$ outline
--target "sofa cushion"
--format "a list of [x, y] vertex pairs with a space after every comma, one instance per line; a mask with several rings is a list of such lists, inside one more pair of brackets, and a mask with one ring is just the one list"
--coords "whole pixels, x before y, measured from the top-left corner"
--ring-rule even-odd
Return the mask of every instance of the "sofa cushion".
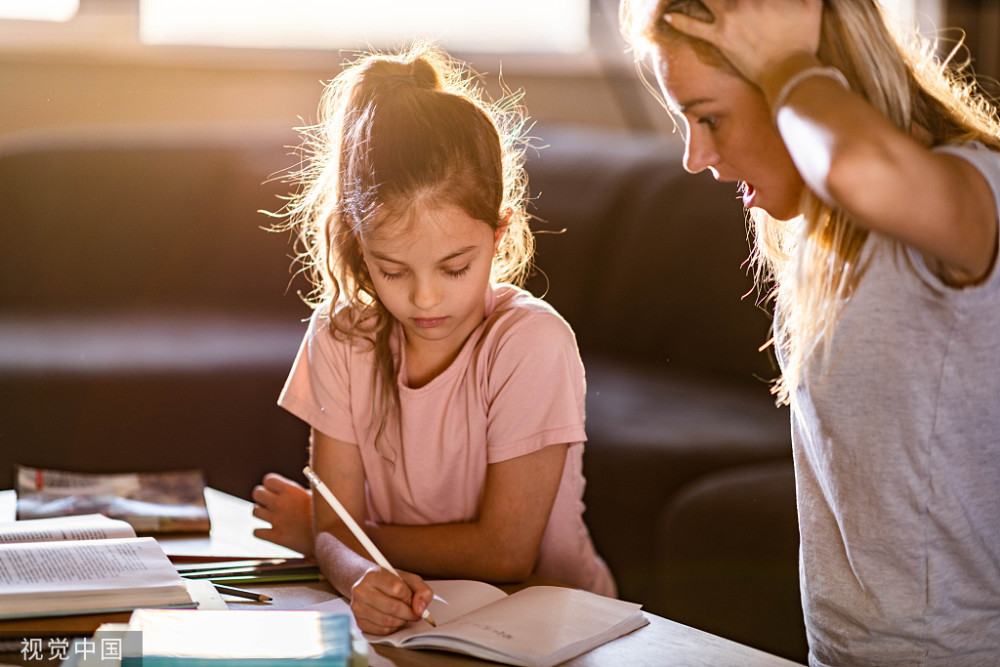
[[798, 580], [798, 536], [793, 465], [790, 460], [718, 469], [690, 482], [664, 508], [657, 527], [654, 556], [659, 568], [657, 598], [646, 603], [650, 610], [669, 618], [804, 663], [807, 651]]
[[658, 522], [664, 508], [674, 502], [680, 490], [712, 471], [738, 466], [791, 461], [790, 433], [787, 409], [776, 408], [764, 382], [750, 380], [742, 383], [689, 372], [666, 373], [602, 356], [587, 356], [587, 440], [584, 456], [586, 519], [596, 546], [616, 576], [622, 596], [648, 605], [660, 599], [660, 565], [655, 548]]

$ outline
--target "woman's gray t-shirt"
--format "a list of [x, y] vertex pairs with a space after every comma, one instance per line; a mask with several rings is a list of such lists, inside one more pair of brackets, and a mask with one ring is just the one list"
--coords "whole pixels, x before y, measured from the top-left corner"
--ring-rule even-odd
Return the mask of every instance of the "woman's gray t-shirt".
[[[963, 665], [1000, 664], [1000, 271], [995, 266], [983, 282], [963, 289], [948, 287], [927, 268], [919, 254], [872, 233], [862, 254], [868, 265], [857, 288], [840, 315], [825, 364], [819, 351], [811, 358], [793, 400], [792, 429], [801, 535], [800, 573], [812, 665], [878, 664]], [[1000, 154], [977, 145], [939, 148], [969, 160], [988, 180], [1000, 211]]]

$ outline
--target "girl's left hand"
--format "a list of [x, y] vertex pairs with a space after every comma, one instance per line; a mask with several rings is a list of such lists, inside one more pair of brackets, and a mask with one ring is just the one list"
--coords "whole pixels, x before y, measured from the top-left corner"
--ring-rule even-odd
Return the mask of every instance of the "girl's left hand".
[[253, 531], [254, 536], [284, 546], [300, 553], [307, 558], [312, 558], [314, 547], [312, 524], [312, 501], [310, 492], [296, 482], [276, 473], [268, 473], [263, 479], [262, 483], [253, 489], [252, 497], [255, 502], [252, 515], [272, 524], [270, 528], [258, 528]]
[[669, 12], [663, 17], [672, 27], [692, 37], [706, 41], [716, 46], [736, 69], [751, 83], [758, 84], [765, 72], [794, 55], [804, 54], [816, 55], [819, 45], [823, 0], [701, 0], [716, 18], [710, 23], [678, 13]]

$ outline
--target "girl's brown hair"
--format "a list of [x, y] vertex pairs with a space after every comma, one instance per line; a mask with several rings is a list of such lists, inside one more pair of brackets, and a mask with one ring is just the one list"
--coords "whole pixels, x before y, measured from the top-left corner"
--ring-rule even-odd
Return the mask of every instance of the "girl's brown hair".
[[398, 402], [395, 379], [396, 361], [389, 343], [395, 320], [380, 301], [364, 261], [359, 238], [377, 232], [381, 226], [401, 219], [412, 206], [452, 204], [495, 230], [506, 224], [507, 229], [492, 268], [492, 280], [522, 284], [530, 268], [534, 245], [526, 211], [526, 182], [523, 165], [525, 119], [514, 94], [491, 104], [466, 68], [432, 45], [421, 43], [392, 54], [366, 53], [350, 63], [325, 89], [316, 125], [300, 129], [306, 166], [292, 176], [299, 188], [281, 213], [298, 236], [299, 262], [314, 288], [306, 299], [313, 308], [328, 307], [331, 336], [375, 347], [375, 415], [379, 415], [381, 434], [388, 415]]

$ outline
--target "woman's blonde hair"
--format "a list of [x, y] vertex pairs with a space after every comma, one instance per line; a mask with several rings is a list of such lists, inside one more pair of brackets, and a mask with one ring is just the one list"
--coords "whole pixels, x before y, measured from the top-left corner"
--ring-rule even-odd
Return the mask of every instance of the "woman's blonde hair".
[[452, 204], [496, 230], [506, 225], [506, 232], [493, 262], [491, 279], [521, 285], [530, 270], [534, 245], [526, 211], [526, 180], [523, 164], [526, 120], [518, 103], [519, 96], [509, 94], [497, 102], [489, 102], [471, 72], [440, 49], [428, 43], [418, 43], [394, 53], [367, 52], [346, 65], [344, 70], [325, 87], [317, 125], [301, 128], [304, 166], [291, 177], [299, 187], [280, 214], [298, 237], [298, 261], [314, 289], [306, 298], [312, 307], [328, 307], [331, 336], [375, 346], [375, 390], [373, 414], [380, 415], [380, 435], [393, 406], [398, 404], [395, 379], [396, 361], [389, 343], [395, 320], [381, 302], [365, 264], [359, 238], [375, 233], [385, 224], [404, 219], [413, 206]]
[[[1000, 150], [1000, 127], [994, 106], [980, 93], [966, 63], [954, 61], [958, 46], [944, 59], [935, 56], [935, 44], [914, 34], [907, 44], [896, 37], [876, 0], [824, 0], [819, 56], [821, 62], [843, 72], [852, 88], [908, 135], [921, 131], [930, 134], [930, 146], [975, 140]], [[762, 300], [774, 299], [782, 320], [780, 337], [772, 341], [781, 351], [785, 359], [783, 375], [772, 388], [780, 403], [789, 403], [807, 360], [814, 349], [826, 349], [840, 312], [861, 279], [864, 268], [859, 261], [869, 232], [852, 221], [843, 211], [828, 206], [807, 189], [801, 209], [803, 214], [790, 222], [778, 221], [757, 208], [750, 215], [755, 241], [751, 256]], [[690, 44], [706, 63], [734, 71], [720, 52], [708, 43], [682, 35], [662, 19], [667, 11], [680, 12], [708, 21], [712, 15], [699, 0], [622, 0], [620, 8], [621, 28], [640, 65], [659, 49], [680, 41]]]

